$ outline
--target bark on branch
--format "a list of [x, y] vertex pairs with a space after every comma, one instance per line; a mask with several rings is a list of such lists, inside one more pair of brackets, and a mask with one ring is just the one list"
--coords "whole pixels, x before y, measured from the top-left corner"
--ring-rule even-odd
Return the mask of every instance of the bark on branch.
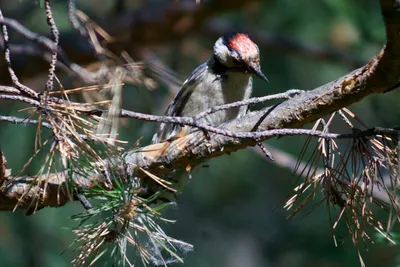
[[[306, 124], [349, 105], [355, 103], [372, 94], [382, 93], [388, 90], [392, 90], [400, 86], [400, 0], [380, 0], [387, 36], [387, 42], [379, 54], [372, 58], [368, 64], [336, 80], [317, 88], [304, 93], [275, 106], [252, 112], [243, 117], [225, 124], [222, 128], [233, 132], [265, 131], [273, 129], [292, 128], [299, 128]], [[211, 133], [208, 139], [201, 130], [190, 135], [178, 139], [169, 144], [159, 144], [143, 147], [140, 152], [129, 152], [125, 159], [129, 163], [157, 175], [168, 173], [176, 169], [196, 166], [201, 161], [239, 150], [256, 144], [255, 139], [235, 139]], [[18, 208], [29, 209], [29, 204], [36, 198], [36, 194], [26, 193], [30, 186], [25, 177], [20, 177], [11, 184], [6, 186], [6, 190], [0, 192], [0, 210], [12, 210], [22, 194], [27, 194], [24, 201]], [[61, 206], [70, 201], [65, 186], [65, 174], [61, 173], [52, 177], [46, 193], [47, 197], [44, 201], [39, 203], [37, 208], [42, 208], [48, 206]], [[138, 172], [137, 176], [142, 177], [146, 176], [145, 172]], [[83, 187], [89, 185], [81, 179]]]

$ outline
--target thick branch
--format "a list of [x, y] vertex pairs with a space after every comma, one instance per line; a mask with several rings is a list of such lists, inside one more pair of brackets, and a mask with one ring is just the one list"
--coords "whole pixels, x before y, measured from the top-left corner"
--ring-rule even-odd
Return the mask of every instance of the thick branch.
[[[286, 128], [298, 128], [303, 126], [344, 107], [357, 102], [369, 95], [382, 92], [395, 85], [398, 80], [383, 80], [378, 69], [387, 67], [391, 69], [396, 68], [398, 77], [400, 77], [400, 68], [395, 67], [395, 62], [382, 62], [384, 51], [367, 65], [337, 80], [302, 94], [275, 106], [266, 108], [260, 111], [252, 112], [243, 117], [230, 122], [223, 126], [222, 129], [236, 133]], [[200, 131], [179, 139], [170, 144], [161, 154], [147, 151], [154, 151], [159, 145], [153, 145], [143, 148], [144, 152], [132, 153], [126, 158], [128, 162], [142, 167], [154, 174], [168, 173], [174, 169], [197, 165], [202, 160], [215, 157], [242, 149], [257, 144], [255, 139], [235, 139], [217, 134], [210, 134], [209, 139], [205, 138], [204, 133]], [[373, 83], [379, 79], [381, 83]], [[268, 138], [261, 137], [261, 141]]]

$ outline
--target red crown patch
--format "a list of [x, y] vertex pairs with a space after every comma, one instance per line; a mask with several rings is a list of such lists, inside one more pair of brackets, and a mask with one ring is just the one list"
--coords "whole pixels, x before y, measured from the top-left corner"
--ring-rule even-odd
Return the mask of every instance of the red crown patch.
[[258, 50], [256, 44], [245, 34], [241, 33], [237, 33], [229, 39], [229, 43], [228, 44], [229, 48], [230, 48], [237, 51], [242, 57], [243, 58], [247, 58], [254, 55], [258, 54]]

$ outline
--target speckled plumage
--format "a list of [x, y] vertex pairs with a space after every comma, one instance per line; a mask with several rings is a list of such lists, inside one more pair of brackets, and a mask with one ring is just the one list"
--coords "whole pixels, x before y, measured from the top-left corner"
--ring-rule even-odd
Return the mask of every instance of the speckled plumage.
[[[209, 60], [198, 67], [194, 71], [184, 83], [168, 108], [165, 115], [170, 116], [194, 116], [201, 112], [213, 107], [237, 101], [245, 100], [251, 97], [252, 91], [252, 79], [251, 74], [254, 73], [266, 80], [259, 67], [259, 51], [257, 45], [248, 38], [246, 34], [237, 33], [220, 37], [215, 44], [213, 56]], [[202, 118], [200, 122], [216, 126], [244, 115], [247, 111], [248, 106], [244, 106], [235, 108], [219, 111]], [[181, 125], [166, 123], [161, 123], [156, 133], [153, 138], [152, 143], [158, 143], [170, 139], [179, 133], [183, 129]], [[194, 128], [189, 128], [186, 134], [190, 133]]]

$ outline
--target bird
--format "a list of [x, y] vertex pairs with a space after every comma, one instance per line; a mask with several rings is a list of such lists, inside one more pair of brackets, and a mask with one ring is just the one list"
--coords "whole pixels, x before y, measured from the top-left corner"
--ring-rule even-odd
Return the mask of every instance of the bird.
[[[165, 116], [192, 117], [213, 107], [230, 103], [249, 99], [251, 97], [253, 84], [252, 76], [253, 74], [268, 82], [267, 77], [263, 74], [260, 64], [260, 55], [258, 46], [251, 40], [247, 34], [238, 32], [223, 34], [215, 43], [212, 56], [205, 62], [196, 68], [182, 86], [165, 112]], [[248, 106], [241, 106], [229, 109], [218, 111], [199, 119], [198, 123], [205, 123], [212, 126], [218, 126], [226, 122], [247, 114]], [[178, 124], [168, 123], [161, 123], [158, 128], [152, 139], [152, 143], [154, 144], [170, 140], [177, 136], [186, 135], [196, 130], [196, 128], [183, 126]]]

